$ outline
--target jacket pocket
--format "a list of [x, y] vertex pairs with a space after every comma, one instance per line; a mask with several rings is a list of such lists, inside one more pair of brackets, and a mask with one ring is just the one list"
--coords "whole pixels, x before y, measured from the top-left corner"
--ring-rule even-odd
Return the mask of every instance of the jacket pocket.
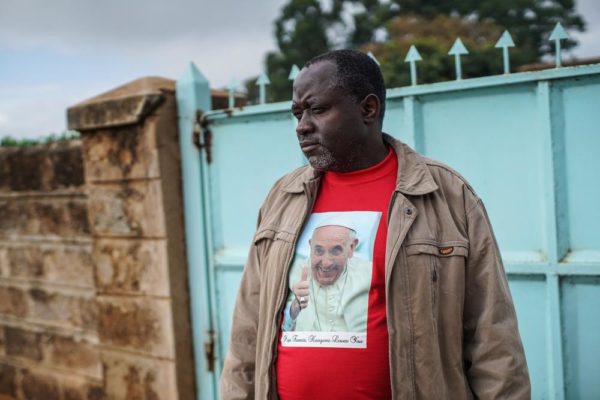
[[276, 240], [280, 240], [289, 243], [294, 243], [295, 234], [277, 227], [267, 226], [263, 227], [260, 227], [255, 234], [252, 242], [256, 245], [263, 239]]
[[440, 307], [440, 289], [446, 294], [451, 294], [463, 289], [463, 280], [461, 277], [464, 273], [464, 268], [468, 254], [468, 247], [467, 243], [455, 241], [441, 242], [428, 240], [418, 241], [412, 241], [406, 244], [406, 252], [409, 265], [413, 270], [413, 275], [427, 274], [427, 276], [431, 306], [431, 311], [435, 321], [438, 317], [438, 311]]
[[287, 272], [287, 263], [293, 258], [292, 254], [295, 241], [296, 235], [288, 230], [275, 226], [265, 225], [267, 226], [259, 226], [253, 238], [253, 243], [256, 249], [259, 262], [263, 275], [263, 279], [281, 279], [280, 273]]

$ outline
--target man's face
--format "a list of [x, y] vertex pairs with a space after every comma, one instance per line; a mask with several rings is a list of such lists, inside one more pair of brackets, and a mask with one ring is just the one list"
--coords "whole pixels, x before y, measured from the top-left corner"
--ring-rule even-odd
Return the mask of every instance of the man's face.
[[336, 282], [345, 269], [348, 259], [352, 257], [358, 240], [351, 238], [351, 231], [347, 228], [339, 226], [326, 226], [315, 229], [312, 238], [309, 242], [311, 250], [311, 268], [313, 278], [321, 285], [330, 285]]
[[296, 131], [301, 148], [313, 168], [320, 170], [327, 170], [340, 172], [351, 171], [356, 162], [361, 156], [361, 144], [365, 139], [367, 132], [362, 118], [361, 105], [341, 90], [333, 86], [333, 79], [336, 73], [336, 66], [328, 61], [321, 61], [302, 70], [294, 82], [292, 112], [298, 120]]

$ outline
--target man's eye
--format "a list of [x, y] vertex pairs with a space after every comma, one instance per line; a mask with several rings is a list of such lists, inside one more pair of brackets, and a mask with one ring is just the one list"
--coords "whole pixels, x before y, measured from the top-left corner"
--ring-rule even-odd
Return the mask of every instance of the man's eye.
[[314, 107], [310, 109], [313, 114], [319, 114], [325, 111], [325, 108], [321, 107]]

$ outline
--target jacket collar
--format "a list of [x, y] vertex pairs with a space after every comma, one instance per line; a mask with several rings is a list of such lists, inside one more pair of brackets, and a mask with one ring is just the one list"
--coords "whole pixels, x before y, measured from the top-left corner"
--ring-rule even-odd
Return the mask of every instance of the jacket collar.
[[424, 158], [408, 146], [402, 142], [383, 132], [384, 142], [393, 148], [397, 156], [398, 162], [398, 170], [397, 175], [396, 190], [404, 194], [411, 195], [422, 195], [436, 191], [438, 187], [433, 178], [425, 162]]
[[[398, 169], [396, 187], [396, 191], [409, 195], [423, 195], [435, 191], [438, 187], [433, 178], [422, 156], [417, 153], [408, 146], [400, 141], [383, 132], [383, 138], [385, 143], [393, 148], [398, 158]], [[283, 182], [282, 190], [291, 193], [300, 193], [304, 191], [305, 185], [317, 185], [319, 184], [322, 173], [308, 166], [296, 170], [284, 179], [288, 182]]]

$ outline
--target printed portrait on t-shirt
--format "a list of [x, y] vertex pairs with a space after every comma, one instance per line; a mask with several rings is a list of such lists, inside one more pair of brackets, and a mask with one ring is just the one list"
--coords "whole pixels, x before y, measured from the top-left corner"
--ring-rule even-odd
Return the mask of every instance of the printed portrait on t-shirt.
[[305, 347], [332, 347], [367, 348], [368, 301], [373, 269], [373, 245], [381, 213], [369, 211], [355, 211], [351, 212], [336, 212], [312, 213], [297, 243], [296, 252], [288, 276], [289, 294], [284, 311], [282, 342], [282, 346]]

